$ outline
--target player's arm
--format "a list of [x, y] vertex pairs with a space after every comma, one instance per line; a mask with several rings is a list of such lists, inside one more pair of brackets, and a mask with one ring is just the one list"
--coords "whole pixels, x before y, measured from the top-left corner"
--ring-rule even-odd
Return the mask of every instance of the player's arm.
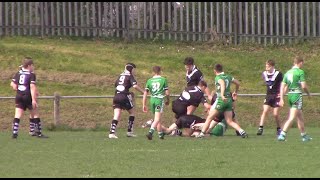
[[213, 96], [213, 95], [212, 91], [210, 94], [210, 91], [208, 87], [205, 88], [205, 93], [207, 96], [209, 100], [211, 100]]
[[10, 86], [11, 86], [13, 90], [17, 91], [17, 84], [15, 82], [11, 81]]
[[143, 105], [143, 112], [147, 112], [148, 110], [146, 104], [147, 97], [148, 93], [148, 90], [146, 88], [143, 94], [142, 107]]
[[144, 94], [144, 90], [139, 86], [136, 84], [132, 86], [134, 87], [133, 88], [142, 93], [143, 94]]
[[306, 83], [305, 79], [305, 75], [304, 72], [303, 72], [300, 77], [301, 87], [304, 91], [305, 92], [306, 92], [309, 97], [310, 95], [309, 90]]
[[225, 87], [226, 89], [225, 83], [223, 79], [219, 79], [218, 82], [220, 84], [221, 96], [222, 100], [226, 100], [225, 95], [224, 97], [225, 91]]
[[309, 97], [310, 95], [310, 93], [307, 85], [305, 81], [303, 82], [301, 82], [301, 87], [304, 91], [305, 92], [306, 92]]
[[13, 90], [17, 91], [17, 87], [18, 87], [16, 80], [17, 82], [16, 78], [17, 80], [17, 74], [15, 74], [11, 81], [10, 86], [11, 86]]
[[234, 79], [233, 78], [232, 83], [234, 83], [236, 87], [235, 86], [235, 90], [232, 94], [232, 96], [235, 102], [237, 99], [237, 95], [239, 90], [240, 84], [240, 82], [236, 79]]
[[211, 106], [212, 105], [207, 102], [206, 102], [203, 104], [205, 108], [204, 111], [206, 113], [208, 113], [210, 110]]
[[212, 98], [208, 100], [210, 100], [211, 102], [212, 99], [216, 92], [217, 91], [213, 90], [211, 92], [211, 96]]
[[209, 112], [209, 111], [211, 107], [211, 103], [210, 105], [204, 96], [201, 100], [201, 102], [204, 106], [205, 107], [205, 111], [206, 113]]
[[37, 108], [38, 104], [37, 106], [37, 93], [38, 91], [36, 86], [33, 82], [32, 84], [31, 82], [30, 87], [32, 99], [32, 103], [34, 108]]
[[282, 108], [284, 104], [284, 94], [286, 93], [287, 89], [287, 84], [285, 82], [281, 82], [280, 91], [280, 100], [279, 104]]
[[170, 94], [169, 89], [166, 89], [165, 92], [166, 98], [165, 96], [166, 101], [165, 99], [165, 105], [169, 105], [170, 103]]

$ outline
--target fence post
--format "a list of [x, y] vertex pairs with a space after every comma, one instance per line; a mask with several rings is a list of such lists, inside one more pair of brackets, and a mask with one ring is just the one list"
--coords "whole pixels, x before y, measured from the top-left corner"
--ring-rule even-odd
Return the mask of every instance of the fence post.
[[60, 109], [60, 96], [56, 91], [54, 94], [54, 124], [55, 126], [59, 124], [60, 120], [60, 115], [59, 111]]
[[44, 3], [45, 2], [40, 2], [40, 17], [41, 31], [41, 38], [43, 38], [44, 32], [44, 5], [43, 7]]
[[233, 2], [234, 8], [233, 6], [234, 10], [234, 19], [233, 17], [234, 21], [234, 44], [237, 45], [238, 43], [238, 14], [237, 3], [239, 2]]
[[125, 24], [126, 34], [125, 38], [127, 42], [131, 42], [130, 30], [128, 29], [130, 28], [129, 25], [129, 17], [130, 19], [129, 15], [130, 13], [129, 6], [129, 2], [125, 2]]

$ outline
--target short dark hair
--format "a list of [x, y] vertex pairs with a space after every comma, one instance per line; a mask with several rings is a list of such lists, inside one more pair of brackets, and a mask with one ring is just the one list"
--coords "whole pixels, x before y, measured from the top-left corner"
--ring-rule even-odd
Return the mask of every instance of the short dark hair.
[[299, 56], [296, 56], [294, 59], [294, 63], [297, 64], [301, 63], [299, 62], [304, 62], [303, 58]]
[[266, 63], [272, 66], [275, 66], [275, 61], [273, 59], [269, 59], [269, 61], [268, 59]]
[[23, 68], [27, 68], [28, 66], [33, 64], [33, 61], [31, 57], [25, 57], [22, 62], [22, 66]]
[[159, 66], [154, 66], [153, 68], [153, 72], [157, 74], [159, 74], [161, 71], [161, 67]]
[[223, 66], [220, 64], [216, 64], [214, 67], [214, 69], [218, 72], [223, 72]]
[[193, 65], [194, 63], [194, 59], [191, 57], [186, 57], [184, 61], [184, 65]]
[[136, 68], [136, 65], [133, 63], [128, 63], [125, 65], [125, 69], [131, 73], [133, 68]]
[[202, 80], [200, 80], [198, 84], [199, 86], [203, 86], [207, 87], [207, 85], [206, 81]]

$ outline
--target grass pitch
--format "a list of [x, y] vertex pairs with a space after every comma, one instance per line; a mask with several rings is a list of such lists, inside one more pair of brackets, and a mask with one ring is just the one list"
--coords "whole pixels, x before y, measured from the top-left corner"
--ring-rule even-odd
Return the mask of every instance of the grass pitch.
[[19, 132], [19, 136], [17, 140], [11, 139], [11, 132], [0, 132], [0, 139], [1, 144], [0, 151], [0, 161], [1, 177], [76, 177], [80, 178], [99, 177], [138, 177], [142, 178], [151, 177], [245, 177], [320, 177], [318, 153], [320, 146], [320, 134], [318, 128], [305, 128], [314, 139], [310, 142], [302, 142], [297, 128], [290, 129], [287, 142], [277, 142], [274, 129], [265, 129], [264, 135], [258, 137], [254, 128], [246, 129], [249, 134], [249, 139], [243, 139], [234, 135], [234, 129], [228, 129], [224, 137], [209, 137], [202, 139], [166, 136], [164, 141], [156, 137], [151, 141], [147, 140], [145, 135], [149, 129], [136, 128], [137, 138], [126, 138], [124, 129], [118, 129], [119, 139], [107, 139], [108, 130], [100, 131], [43, 131], [51, 138], [43, 139], [31, 137], [24, 131]]

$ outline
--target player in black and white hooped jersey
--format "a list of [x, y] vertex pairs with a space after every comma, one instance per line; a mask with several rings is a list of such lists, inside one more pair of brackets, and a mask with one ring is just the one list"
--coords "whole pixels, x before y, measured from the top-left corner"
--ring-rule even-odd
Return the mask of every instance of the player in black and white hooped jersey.
[[266, 116], [270, 108], [273, 108], [273, 115], [275, 119], [276, 125], [277, 125], [276, 134], [279, 135], [281, 131], [280, 124], [279, 112], [280, 106], [279, 107], [280, 97], [280, 88], [283, 77], [283, 75], [280, 71], [275, 69], [275, 61], [271, 59], [267, 61], [266, 62], [265, 67], [266, 67], [265, 71], [262, 72], [262, 77], [265, 83], [267, 92], [266, 91], [266, 96], [264, 101], [263, 110], [262, 114], [261, 115], [259, 127], [257, 133], [257, 135], [262, 135], [263, 133], [263, 127]]
[[12, 138], [16, 139], [18, 137], [18, 133], [20, 120], [24, 112], [27, 108], [30, 112], [30, 130], [29, 134], [41, 138], [47, 138], [47, 136], [43, 135], [42, 132], [41, 122], [38, 110], [38, 97], [39, 93], [36, 84], [36, 76], [34, 72], [34, 66], [32, 58], [26, 56], [23, 60], [21, 68], [14, 76], [11, 82], [10, 86], [16, 91], [15, 104], [15, 115], [13, 121], [13, 133]]
[[[202, 79], [204, 82], [204, 78], [203, 74], [194, 63], [194, 59], [191, 57], [186, 57], [184, 61], [184, 65], [186, 70], [186, 75], [187, 87], [197, 86]], [[208, 99], [212, 99], [212, 96], [208, 87], [206, 87], [203, 92], [207, 95]], [[190, 106], [189, 108], [191, 108]]]
[[120, 119], [122, 110], [126, 110], [129, 114], [128, 123], [127, 137], [133, 137], [137, 136], [133, 133], [133, 125], [135, 117], [134, 105], [133, 100], [134, 100], [133, 93], [129, 91], [132, 86], [134, 88], [143, 94], [144, 90], [140, 87], [137, 84], [137, 82], [134, 77], [134, 73], [135, 71], [136, 65], [132, 63], [127, 63], [125, 66], [125, 70], [119, 76], [115, 82], [115, 95], [113, 99], [114, 116], [111, 125], [110, 129], [109, 138], [118, 138], [115, 134], [117, 124]]

